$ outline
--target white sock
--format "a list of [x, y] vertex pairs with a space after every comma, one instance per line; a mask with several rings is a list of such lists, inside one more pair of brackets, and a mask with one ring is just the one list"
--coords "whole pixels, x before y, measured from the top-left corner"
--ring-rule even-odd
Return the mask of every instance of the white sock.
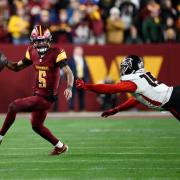
[[63, 143], [60, 141], [58, 141], [58, 142], [55, 146], [59, 148], [63, 147]]
[[2, 140], [4, 136], [0, 135], [0, 142]]

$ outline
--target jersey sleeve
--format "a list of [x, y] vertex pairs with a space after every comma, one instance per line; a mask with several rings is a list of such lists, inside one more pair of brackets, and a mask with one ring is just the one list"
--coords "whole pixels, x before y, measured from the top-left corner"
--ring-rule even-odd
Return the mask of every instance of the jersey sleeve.
[[129, 99], [123, 103], [115, 107], [119, 113], [119, 111], [127, 110], [131, 108], [132, 108], [138, 104], [140, 103], [133, 97]]
[[114, 84], [85, 84], [85, 89], [96, 92], [96, 93], [109, 94], [124, 92], [131, 92], [131, 93], [136, 91], [137, 87], [137, 85], [131, 81], [121, 81], [120, 83]]
[[56, 58], [56, 62], [55, 62], [57, 66], [59, 66], [61, 68], [66, 65], [67, 65], [67, 56], [65, 51], [64, 50], [63, 48], [61, 51], [60, 49], [60, 54], [59, 52]]
[[32, 63], [29, 51], [29, 49], [27, 49], [24, 59], [21, 61], [26, 65], [31, 65]]

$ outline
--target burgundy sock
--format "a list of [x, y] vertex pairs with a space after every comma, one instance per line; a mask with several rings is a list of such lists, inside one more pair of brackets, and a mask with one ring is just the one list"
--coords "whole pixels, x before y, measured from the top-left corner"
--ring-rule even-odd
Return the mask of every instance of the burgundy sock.
[[3, 137], [14, 122], [16, 117], [16, 112], [8, 111], [7, 115], [6, 116], [5, 120], [2, 127], [0, 131], [0, 135], [3, 135]]
[[56, 145], [57, 144], [59, 140], [54, 136], [53, 135], [48, 128], [47, 128], [43, 126], [42, 126], [37, 129], [36, 130], [37, 133], [42, 137], [54, 145]]

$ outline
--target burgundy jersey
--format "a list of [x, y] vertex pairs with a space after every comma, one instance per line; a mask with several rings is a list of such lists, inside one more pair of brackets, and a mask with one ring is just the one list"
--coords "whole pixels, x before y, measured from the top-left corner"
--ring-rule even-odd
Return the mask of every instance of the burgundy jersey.
[[59, 83], [60, 77], [60, 70], [59, 68], [66, 64], [67, 57], [65, 51], [62, 49], [54, 47], [52, 47], [47, 51], [43, 57], [41, 57], [38, 53], [36, 49], [31, 46], [30, 46], [26, 52], [26, 55], [23, 61], [23, 63], [28, 64], [33, 64], [35, 71], [34, 91], [35, 94], [46, 96], [56, 95]]

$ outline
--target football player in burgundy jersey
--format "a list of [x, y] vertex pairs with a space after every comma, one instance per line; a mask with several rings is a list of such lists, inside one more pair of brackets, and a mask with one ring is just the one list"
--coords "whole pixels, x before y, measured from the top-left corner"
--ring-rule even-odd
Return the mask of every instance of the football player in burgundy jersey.
[[25, 58], [16, 63], [14, 63], [8, 60], [3, 56], [5, 63], [7, 68], [13, 71], [19, 71], [33, 64], [35, 71], [35, 78], [33, 91], [33, 95], [25, 98], [17, 99], [9, 105], [8, 112], [2, 127], [0, 130], [0, 141], [1, 143], [4, 136], [15, 120], [16, 113], [21, 112], [32, 112], [31, 117], [31, 122], [33, 130], [45, 139], [55, 146], [50, 155], [58, 155], [68, 150], [68, 145], [64, 144], [51, 133], [49, 129], [44, 126], [44, 123], [48, 110], [56, 99], [57, 93], [60, 77], [60, 68], [63, 70], [67, 77], [67, 87], [64, 92], [64, 94], [67, 100], [72, 97], [72, 89], [74, 78], [71, 70], [67, 64], [67, 57], [65, 51], [62, 49], [54, 47], [51, 47], [51, 43], [52, 37], [50, 31], [45, 26], [37, 25], [32, 31], [30, 38], [32, 43], [28, 48], [25, 55]]
[[135, 55], [129, 55], [123, 60], [120, 67], [121, 75], [121, 81], [116, 84], [86, 84], [81, 80], [76, 80], [76, 87], [81, 89], [93, 91], [97, 93], [108, 94], [123, 92], [129, 92], [134, 96], [125, 102], [117, 106], [102, 113], [101, 117], [107, 117], [111, 115], [116, 114], [117, 112], [129, 109], [133, 107], [139, 103], [141, 103], [150, 108], [151, 108], [163, 111], [164, 110], [169, 111], [180, 121], [180, 86], [174, 87], [170, 87], [164, 84], [159, 82], [152, 76], [150, 72], [146, 72], [144, 69], [144, 62], [142, 58]]

